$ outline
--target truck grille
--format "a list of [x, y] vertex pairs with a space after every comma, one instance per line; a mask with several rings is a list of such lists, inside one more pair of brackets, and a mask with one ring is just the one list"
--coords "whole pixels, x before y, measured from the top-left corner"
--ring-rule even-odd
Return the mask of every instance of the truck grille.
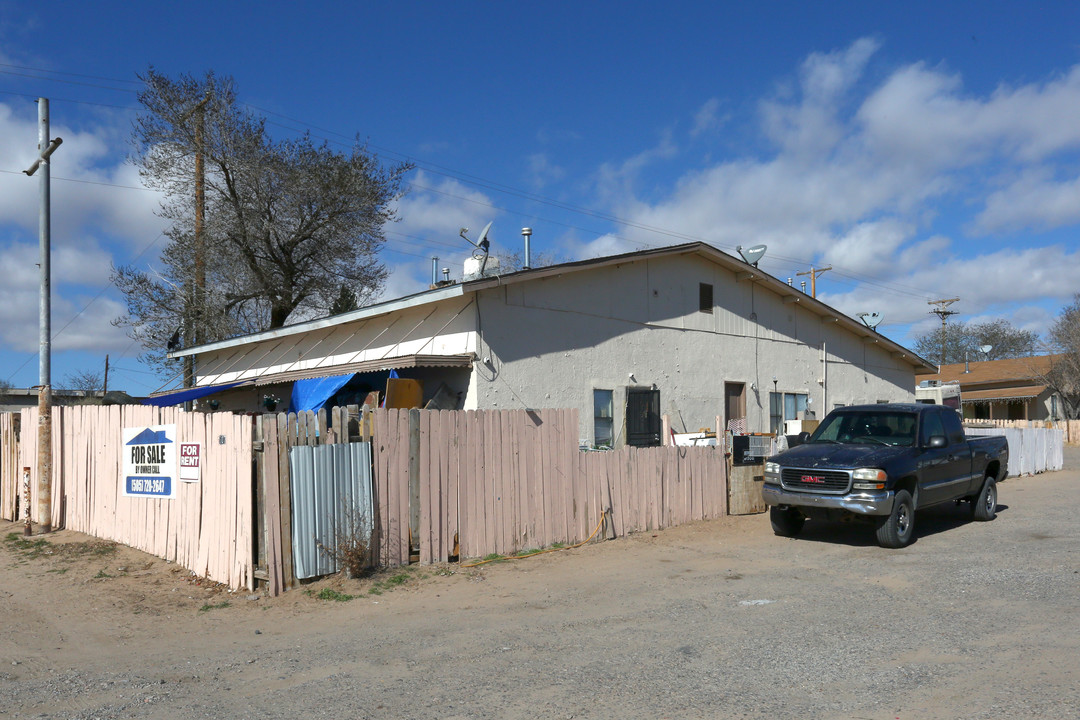
[[827, 470], [807, 468], [790, 468], [784, 467], [781, 473], [782, 486], [790, 490], [826, 493], [844, 494], [849, 490], [851, 482], [850, 472], [839, 470]]

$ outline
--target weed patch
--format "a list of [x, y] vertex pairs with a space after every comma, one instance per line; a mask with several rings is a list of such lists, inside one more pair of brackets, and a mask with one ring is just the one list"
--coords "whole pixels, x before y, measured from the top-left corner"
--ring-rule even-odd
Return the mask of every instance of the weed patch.
[[207, 612], [211, 610], [219, 609], [223, 609], [229, 607], [230, 605], [229, 601], [225, 601], [215, 604], [205, 604], [199, 608], [199, 613]]
[[329, 588], [324, 588], [317, 593], [310, 589], [305, 591], [306, 594], [319, 600], [329, 601], [346, 602], [356, 598], [360, 596], [340, 592]]

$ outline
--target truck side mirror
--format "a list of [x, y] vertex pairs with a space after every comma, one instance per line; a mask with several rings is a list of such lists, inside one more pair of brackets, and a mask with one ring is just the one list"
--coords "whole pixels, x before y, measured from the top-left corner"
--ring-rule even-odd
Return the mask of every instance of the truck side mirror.
[[805, 444], [809, 440], [811, 433], [807, 432], [808, 431], [803, 431], [798, 434], [798, 440], [800, 444]]
[[941, 435], [935, 435], [930, 437], [928, 443], [928, 447], [932, 449], [943, 448], [947, 446], [947, 440], [945, 436]]

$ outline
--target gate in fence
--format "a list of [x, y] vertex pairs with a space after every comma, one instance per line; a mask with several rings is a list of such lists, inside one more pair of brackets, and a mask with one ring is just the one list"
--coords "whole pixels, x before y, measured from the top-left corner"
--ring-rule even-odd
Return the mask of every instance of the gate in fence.
[[373, 530], [371, 443], [362, 442], [314, 446], [297, 446], [288, 450], [291, 482], [293, 564], [296, 579], [304, 579], [335, 573], [344, 568], [353, 572], [367, 561]]

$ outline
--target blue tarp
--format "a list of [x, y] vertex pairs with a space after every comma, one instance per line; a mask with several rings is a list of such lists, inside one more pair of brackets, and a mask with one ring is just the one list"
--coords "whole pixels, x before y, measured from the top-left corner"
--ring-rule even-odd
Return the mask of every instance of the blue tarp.
[[292, 391], [289, 412], [298, 412], [318, 409], [353, 377], [355, 373], [348, 374], [300, 380], [294, 381]]
[[183, 390], [169, 394], [146, 398], [142, 402], [142, 404], [164, 407], [179, 404], [219, 392], [241, 385], [244, 381], [222, 385], [206, 387], [197, 387]]

